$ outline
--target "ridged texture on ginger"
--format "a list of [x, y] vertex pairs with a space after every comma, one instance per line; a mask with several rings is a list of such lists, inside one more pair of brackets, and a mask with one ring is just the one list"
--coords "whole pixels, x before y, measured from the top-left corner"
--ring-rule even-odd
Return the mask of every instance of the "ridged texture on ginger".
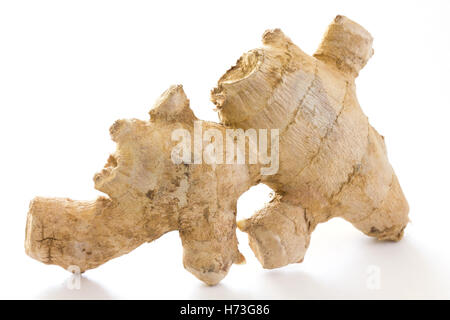
[[[276, 204], [271, 204], [240, 225], [249, 235], [251, 246], [263, 265], [269, 269], [301, 260], [308, 244], [309, 235], [317, 224], [335, 217], [342, 217], [366, 234], [382, 240], [399, 240], [408, 221], [408, 205], [395, 174], [388, 161], [384, 139], [369, 123], [358, 102], [355, 91], [355, 78], [373, 54], [371, 35], [358, 24], [342, 16], [338, 16], [329, 27], [316, 53], [312, 57], [306, 54], [278, 29], [266, 31], [263, 36], [263, 47], [244, 54], [232, 68], [219, 80], [218, 85], [212, 92], [212, 100], [217, 107], [221, 121], [226, 126], [245, 129], [254, 128], [280, 129], [280, 167], [277, 174], [262, 177], [262, 181], [275, 190], [278, 195]], [[296, 226], [298, 241], [286, 230], [289, 225]]]

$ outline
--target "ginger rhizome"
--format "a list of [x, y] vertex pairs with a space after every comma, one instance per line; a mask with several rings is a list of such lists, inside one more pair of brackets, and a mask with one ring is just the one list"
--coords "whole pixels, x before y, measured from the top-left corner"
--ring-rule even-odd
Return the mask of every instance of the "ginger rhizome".
[[[31, 202], [26, 231], [26, 251], [32, 257], [45, 263], [59, 265], [66, 269], [70, 266], [78, 266], [82, 272], [97, 267], [109, 260], [129, 252], [145, 242], [153, 241], [167, 232], [178, 230], [183, 244], [183, 261], [185, 268], [207, 284], [216, 284], [225, 276], [233, 263], [244, 262], [244, 257], [238, 252], [236, 233], [236, 201], [252, 184], [245, 164], [238, 165], [176, 164], [170, 158], [174, 145], [170, 135], [176, 130], [183, 129], [193, 133], [196, 118], [190, 108], [188, 100], [181, 86], [173, 86], [164, 93], [150, 112], [151, 121], [131, 120], [117, 120], [110, 129], [111, 137], [117, 144], [117, 151], [110, 156], [104, 169], [94, 176], [95, 188], [107, 194], [110, 198], [100, 198], [95, 201], [75, 201], [68, 199], [36, 198]], [[216, 129], [225, 132], [225, 128], [219, 124], [203, 121], [203, 128]]]
[[[277, 153], [277, 170], [270, 173], [262, 163], [235, 163], [186, 160], [196, 158], [193, 150], [174, 161], [174, 142], [171, 138], [174, 132], [187, 132], [184, 138], [193, 139], [198, 121], [190, 108], [188, 100], [181, 86], [173, 86], [162, 95], [150, 111], [150, 120], [117, 120], [109, 130], [118, 148], [109, 158], [104, 168], [94, 176], [95, 188], [108, 196], [91, 201], [76, 201], [65, 198], [36, 198], [31, 202], [27, 220], [25, 247], [28, 255], [47, 264], [55, 264], [67, 269], [76, 266], [83, 272], [129, 252], [143, 243], [153, 241], [168, 232], [178, 230], [182, 241], [184, 267], [207, 284], [214, 285], [224, 278], [233, 263], [242, 263], [244, 258], [238, 249], [235, 226], [248, 233], [250, 245], [264, 268], [275, 268], [302, 261], [310, 241], [311, 234], [317, 224], [335, 217], [344, 218], [364, 233], [382, 240], [400, 240], [408, 220], [408, 206], [396, 176], [388, 161], [383, 137], [369, 124], [356, 99], [355, 78], [373, 53], [371, 36], [364, 28], [344, 17], [338, 16], [329, 27], [319, 48], [313, 56], [307, 55], [296, 46], [279, 29], [266, 31], [263, 36], [263, 47], [246, 53], [219, 81], [218, 86], [212, 92], [212, 99], [218, 110], [221, 123], [201, 121], [201, 127], [226, 137], [229, 129], [277, 131], [278, 135], [270, 137], [268, 149]], [[236, 223], [236, 204], [239, 197], [252, 186], [263, 182], [275, 191], [275, 198], [251, 218]], [[255, 150], [244, 144], [244, 154], [258, 158]], [[214, 140], [210, 135], [205, 143]]]
[[311, 233], [317, 224], [335, 217], [344, 218], [364, 233], [382, 240], [400, 240], [408, 220], [408, 205], [395, 174], [388, 161], [384, 139], [369, 123], [357, 100], [355, 90], [355, 78], [373, 54], [371, 35], [359, 25], [343, 16], [337, 16], [326, 32], [318, 49], [312, 57], [306, 54], [278, 29], [266, 31], [263, 36], [263, 47], [244, 54], [238, 61], [219, 81], [218, 85], [212, 92], [212, 100], [217, 106], [221, 121], [224, 125], [235, 128], [278, 128], [280, 132], [280, 166], [276, 175], [263, 176], [261, 181], [271, 187], [278, 195], [273, 202], [249, 219], [239, 223], [239, 227], [248, 233], [251, 247], [264, 267], [273, 268], [302, 260], [308, 245]]

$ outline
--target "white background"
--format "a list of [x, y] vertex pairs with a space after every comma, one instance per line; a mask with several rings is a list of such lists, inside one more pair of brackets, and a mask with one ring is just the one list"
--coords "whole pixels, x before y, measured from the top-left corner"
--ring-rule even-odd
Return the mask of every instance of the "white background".
[[[444, 1], [343, 1], [207, 1], [22, 1], [0, 1], [0, 171], [0, 298], [131, 298], [144, 299], [175, 298], [274, 299], [339, 298], [450, 298], [450, 221], [449, 198], [450, 36], [450, 1]], [[108, 134], [108, 127], [118, 118], [148, 119], [148, 111], [157, 97], [172, 84], [182, 83], [198, 118], [218, 120], [208, 94], [219, 78], [243, 52], [259, 46], [264, 29], [279, 27], [308, 54], [314, 52], [327, 26], [337, 14], [343, 14], [363, 25], [374, 37], [375, 54], [357, 80], [357, 91], [361, 106], [376, 129], [385, 136], [390, 159], [409, 202], [411, 223], [406, 230], [404, 239], [398, 243], [382, 243], [367, 237], [342, 220], [336, 219], [319, 226], [313, 234], [311, 244], [303, 263], [271, 271], [263, 270], [248, 246], [246, 235], [238, 231], [240, 249], [247, 258], [247, 265], [232, 267], [228, 276], [216, 287], [207, 287], [182, 268], [182, 246], [178, 234], [174, 232], [85, 274], [79, 290], [70, 290], [65, 286], [70, 274], [59, 267], [44, 265], [26, 256], [23, 247], [26, 216], [29, 201], [36, 195], [92, 199], [101, 194], [93, 189], [92, 175], [102, 168], [108, 155], [115, 147]], [[239, 199], [238, 218], [248, 217], [268, 199], [269, 188], [260, 185]], [[376, 290], [367, 285], [373, 268], [380, 270], [380, 289]]]

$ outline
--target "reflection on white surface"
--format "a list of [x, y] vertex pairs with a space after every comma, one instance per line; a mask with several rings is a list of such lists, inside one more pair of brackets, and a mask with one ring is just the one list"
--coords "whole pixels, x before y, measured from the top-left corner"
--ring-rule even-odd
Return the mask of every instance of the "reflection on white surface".
[[[240, 247], [247, 260], [247, 264], [240, 266], [234, 264], [225, 280], [215, 287], [208, 287], [183, 269], [181, 261], [182, 253], [180, 241], [175, 231], [151, 244], [145, 245], [128, 255], [111, 261], [101, 267], [87, 272], [81, 278], [79, 290], [69, 290], [67, 284], [74, 276], [58, 267], [45, 265], [35, 262], [22, 254], [20, 258], [24, 277], [21, 282], [11, 278], [4, 279], [3, 285], [12, 290], [1, 292], [3, 298], [72, 299], [338, 299], [450, 298], [449, 289], [448, 261], [430, 251], [423, 243], [411, 240], [416, 231], [411, 225], [404, 239], [398, 243], [388, 242], [380, 242], [362, 235], [349, 224], [338, 218], [318, 227], [313, 236], [311, 244], [304, 262], [274, 270], [263, 270], [246, 244], [246, 236], [239, 232]], [[368, 287], [368, 269], [376, 265], [379, 271], [379, 288]]]
[[[67, 281], [60, 285], [53, 286], [48, 288], [44, 290], [35, 297], [37, 299], [94, 299], [99, 300], [114, 299], [114, 297], [111, 293], [104, 289], [101, 285], [90, 279], [83, 276], [81, 276], [79, 289], [72, 288], [67, 285]], [[68, 279], [70, 282], [71, 278]]]

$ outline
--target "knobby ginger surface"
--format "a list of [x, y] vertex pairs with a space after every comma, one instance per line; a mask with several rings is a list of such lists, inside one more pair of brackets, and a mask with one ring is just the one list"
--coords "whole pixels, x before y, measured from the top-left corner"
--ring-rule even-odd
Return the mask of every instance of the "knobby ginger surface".
[[110, 156], [104, 168], [94, 176], [95, 188], [108, 196], [91, 201], [77, 201], [65, 198], [36, 198], [31, 202], [27, 220], [25, 246], [27, 254], [40, 261], [70, 269], [75, 265], [83, 272], [129, 252], [143, 243], [153, 241], [168, 232], [178, 230], [183, 244], [183, 261], [185, 268], [207, 284], [214, 285], [224, 278], [233, 263], [243, 263], [244, 257], [239, 253], [236, 235], [236, 201], [251, 186], [263, 182], [277, 193], [273, 200], [252, 217], [238, 223], [240, 229], [248, 233], [250, 245], [264, 268], [275, 268], [302, 261], [315, 226], [334, 217], [342, 217], [366, 234], [382, 240], [399, 240], [408, 221], [408, 206], [396, 176], [388, 161], [383, 137], [369, 124], [356, 99], [355, 78], [373, 53], [371, 35], [359, 25], [339, 15], [329, 27], [314, 57], [305, 54], [278, 29], [266, 31], [263, 36], [263, 47], [246, 53], [219, 81], [218, 86], [211, 93], [222, 123], [200, 122], [204, 130], [214, 130], [226, 137], [226, 129], [279, 129], [279, 169], [273, 174], [265, 174], [262, 164], [192, 163], [177, 163], [172, 160], [174, 143], [170, 137], [180, 128], [195, 137], [195, 123], [199, 123], [189, 106], [189, 102], [181, 86], [173, 86], [163, 93], [151, 111], [149, 121], [133, 119], [116, 121], [110, 129], [111, 137], [117, 144], [117, 151]]

